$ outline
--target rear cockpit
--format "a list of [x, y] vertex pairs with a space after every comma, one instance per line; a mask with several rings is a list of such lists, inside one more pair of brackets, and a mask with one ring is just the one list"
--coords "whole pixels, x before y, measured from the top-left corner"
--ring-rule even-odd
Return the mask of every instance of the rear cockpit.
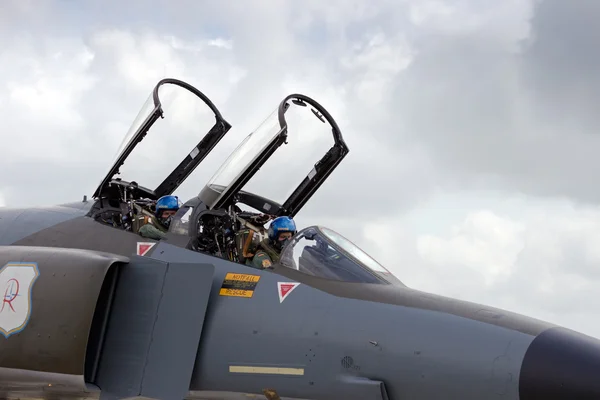
[[[135, 210], [152, 215], [154, 204], [160, 197], [174, 193], [220, 141], [232, 126], [225, 120], [218, 109], [206, 95], [188, 83], [175, 79], [162, 79], [155, 87], [125, 136], [113, 164], [92, 196], [97, 200], [88, 215], [101, 222], [127, 230], [132, 229]], [[182, 159], [173, 156], [175, 149], [182, 149]], [[121, 178], [122, 169], [126, 169], [126, 179]]]

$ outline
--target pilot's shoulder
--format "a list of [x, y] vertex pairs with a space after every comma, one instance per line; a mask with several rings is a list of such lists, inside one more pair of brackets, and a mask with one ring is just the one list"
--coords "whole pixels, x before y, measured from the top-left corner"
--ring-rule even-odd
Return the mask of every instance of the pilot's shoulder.
[[150, 224], [145, 224], [139, 228], [139, 232], [140, 234], [145, 233], [155, 232], [156, 230], [157, 229]]
[[262, 268], [267, 268], [271, 266], [272, 265], [272, 261], [268, 254], [264, 251], [263, 250], [259, 250], [254, 256], [252, 262], [252, 263], [255, 267]]
[[144, 224], [138, 231], [141, 236], [153, 239], [161, 239], [165, 236], [163, 232], [162, 232], [151, 224]]
[[254, 258], [254, 259], [258, 259], [262, 260], [263, 259], [267, 259], [271, 260], [271, 258], [267, 252], [263, 250], [258, 250], [255, 255]]

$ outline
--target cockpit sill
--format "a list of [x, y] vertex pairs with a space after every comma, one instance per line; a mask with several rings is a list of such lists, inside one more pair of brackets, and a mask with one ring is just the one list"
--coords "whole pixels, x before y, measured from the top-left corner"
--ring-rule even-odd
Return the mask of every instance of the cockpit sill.
[[[405, 286], [402, 282], [378, 262], [352, 242], [333, 230], [322, 226], [309, 226], [297, 232], [281, 251], [280, 261], [273, 267], [278, 271], [290, 269], [299, 272], [303, 275], [333, 281], [381, 285]], [[196, 239], [194, 233], [201, 228], [198, 223], [199, 217], [194, 216], [221, 213], [226, 216], [226, 211], [209, 211], [198, 197], [185, 203], [176, 214], [166, 239], [170, 244], [193, 249]], [[263, 206], [270, 209], [275, 209], [278, 205], [274, 202], [248, 192], [241, 192], [245, 197], [238, 197], [239, 203], [258, 207]]]

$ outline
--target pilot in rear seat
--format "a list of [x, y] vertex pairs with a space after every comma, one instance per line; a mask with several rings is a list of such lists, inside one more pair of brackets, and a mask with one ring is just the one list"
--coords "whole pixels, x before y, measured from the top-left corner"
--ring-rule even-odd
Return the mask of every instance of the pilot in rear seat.
[[255, 268], [260, 269], [268, 268], [279, 261], [280, 254], [286, 242], [291, 239], [296, 232], [296, 226], [294, 221], [290, 218], [286, 216], [282, 216], [273, 220], [269, 227], [268, 234], [268, 238], [260, 242], [257, 247], [257, 250], [249, 265]]
[[166, 235], [171, 221], [173, 217], [179, 209], [180, 203], [177, 196], [168, 195], [160, 198], [156, 203], [155, 218], [145, 217], [145, 224], [139, 228], [138, 233], [143, 237], [158, 240], [163, 239]]

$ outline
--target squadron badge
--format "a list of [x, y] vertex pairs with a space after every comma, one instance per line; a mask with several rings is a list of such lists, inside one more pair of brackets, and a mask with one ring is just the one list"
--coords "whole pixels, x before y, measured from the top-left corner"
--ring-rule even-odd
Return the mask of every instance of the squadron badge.
[[26, 262], [12, 262], [5, 265], [0, 271], [0, 289], [4, 294], [0, 308], [0, 332], [6, 338], [23, 330], [29, 321], [32, 309], [31, 298], [31, 292], [34, 284], [39, 274], [39, 270], [36, 263]]

